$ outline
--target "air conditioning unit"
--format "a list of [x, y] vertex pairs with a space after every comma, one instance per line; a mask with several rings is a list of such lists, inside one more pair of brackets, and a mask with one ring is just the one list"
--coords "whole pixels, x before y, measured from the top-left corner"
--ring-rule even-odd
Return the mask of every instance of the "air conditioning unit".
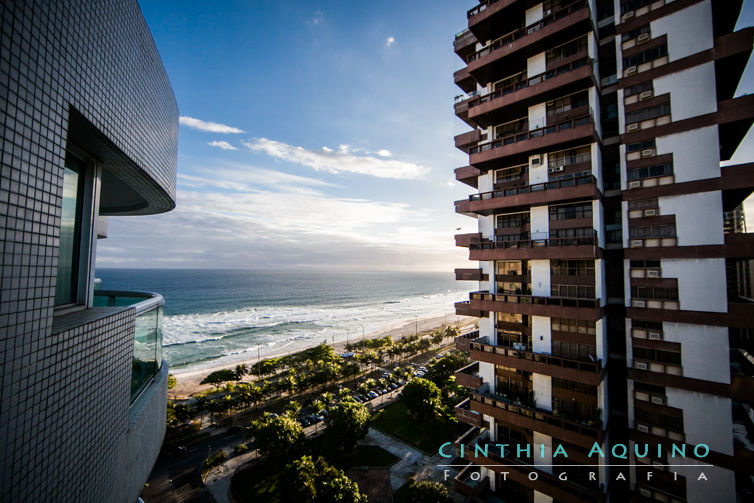
[[555, 172], [561, 172], [565, 170], [565, 166], [563, 165], [559, 166], [556, 166], [554, 169]]
[[536, 155], [538, 156], [534, 156], [530, 157], [530, 166], [537, 166], [541, 165], [542, 161], [542, 156], [540, 155]]
[[635, 65], [629, 67], [624, 70], [623, 74], [624, 78], [625, 76], [629, 76], [635, 74], [637, 70], [637, 68]]
[[660, 277], [659, 271], [658, 270], [650, 269], [646, 271], [646, 277], [649, 278], [656, 278]]
[[639, 239], [640, 240], [631, 240], [629, 244], [630, 244], [630, 247], [642, 247], [643, 245], [643, 240]]
[[652, 396], [651, 401], [653, 404], [664, 405], [664, 401], [662, 397], [653, 397]]
[[626, 22], [625, 21], [634, 17], [634, 11], [631, 11], [624, 13], [621, 19], [622, 22]]
[[648, 433], [649, 431], [649, 430], [648, 426], [640, 424], [641, 425], [637, 425], [637, 430], [643, 433]]
[[556, 167], [548, 167], [548, 174], [551, 174], [555, 172], [556, 171]]
[[637, 181], [630, 181], [628, 184], [628, 188], [632, 189], [635, 188], [641, 188], [642, 184], [640, 180], [635, 180]]
[[626, 130], [627, 132], [631, 132], [639, 130], [639, 123], [631, 123], [626, 126]]
[[638, 98], [640, 100], [638, 101], [642, 101], [652, 98], [653, 94], [653, 90], [648, 90], [640, 93]]
[[654, 156], [655, 154], [655, 149], [653, 148], [648, 148], [650, 149], [645, 149], [641, 151], [641, 156], [644, 157]]
[[662, 340], [662, 334], [659, 332], [654, 331], [650, 331], [648, 334], [648, 338], [651, 340]]
[[645, 209], [643, 213], [643, 214], [645, 217], [649, 217], [656, 216], [657, 210], [655, 209]]
[[543, 17], [548, 16], [552, 14], [552, 9], [548, 9], [543, 12]]
[[649, 499], [651, 499], [652, 495], [652, 492], [649, 490], [645, 488], [639, 488], [639, 492], [642, 497]]
[[641, 308], [645, 308], [646, 306], [646, 301], [642, 300], [633, 300], [632, 303], [633, 307]]
[[637, 44], [641, 44], [646, 42], [650, 40], [650, 34], [648, 33], [641, 33], [637, 38], [636, 42]]

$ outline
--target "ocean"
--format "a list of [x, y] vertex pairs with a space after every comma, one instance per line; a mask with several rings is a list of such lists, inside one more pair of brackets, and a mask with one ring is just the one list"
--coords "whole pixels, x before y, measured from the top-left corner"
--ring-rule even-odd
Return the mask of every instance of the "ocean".
[[102, 281], [102, 289], [157, 292], [165, 298], [163, 322], [163, 354], [170, 367], [178, 372], [256, 360], [256, 356], [299, 349], [316, 343], [355, 340], [391, 325], [396, 326], [418, 319], [453, 313], [453, 302], [469, 298], [466, 282], [456, 282], [452, 273], [338, 272], [300, 272], [227, 270], [131, 269], [97, 268], [97, 275]]

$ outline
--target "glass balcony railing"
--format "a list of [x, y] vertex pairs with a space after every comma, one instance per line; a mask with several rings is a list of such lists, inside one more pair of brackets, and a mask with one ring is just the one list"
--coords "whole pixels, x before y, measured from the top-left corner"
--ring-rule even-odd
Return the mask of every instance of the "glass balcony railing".
[[126, 306], [133, 307], [135, 312], [134, 350], [132, 364], [130, 400], [132, 404], [161, 368], [162, 358], [162, 307], [165, 301], [161, 295], [152, 293], [119, 291], [95, 290], [94, 295], [94, 307], [107, 307]]

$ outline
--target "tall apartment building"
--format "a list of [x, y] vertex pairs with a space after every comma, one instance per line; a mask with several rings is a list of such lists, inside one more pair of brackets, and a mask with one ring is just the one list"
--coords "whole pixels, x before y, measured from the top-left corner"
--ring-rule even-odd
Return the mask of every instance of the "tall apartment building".
[[153, 40], [136, 0], [50, 0], [39, 2], [19, 1], [0, 3], [0, 431], [0, 502], [136, 502], [160, 450], [165, 430], [168, 367], [162, 362], [160, 322], [162, 297], [156, 294], [95, 290], [94, 269], [97, 239], [107, 235], [106, 216], [156, 214], [175, 207], [178, 112], [173, 92]]
[[[752, 359], [754, 318], [749, 261], [754, 255], [754, 234], [740, 234], [741, 203], [754, 189], [754, 163], [724, 167], [753, 122], [754, 96], [733, 97], [752, 50], [753, 29], [734, 31], [742, 0], [485, 0], [467, 12], [468, 29], [456, 35], [453, 48], [465, 65], [453, 78], [465, 94], [456, 98], [455, 114], [473, 129], [455, 137], [455, 145], [469, 155], [469, 165], [455, 170], [456, 179], [478, 190], [455, 204], [456, 211], [478, 220], [478, 233], [456, 235], [456, 245], [469, 247], [469, 258], [480, 266], [456, 271], [457, 279], [480, 282], [468, 301], [456, 305], [456, 313], [479, 317], [478, 339], [459, 338], [458, 346], [469, 350], [474, 364], [456, 376], [472, 389], [471, 398], [457, 405], [457, 417], [473, 426], [457, 443], [471, 464], [455, 480], [460, 491], [479, 501], [664, 501], [731, 501], [750, 490], [754, 461], [751, 444]], [[531, 444], [531, 452], [501, 451], [494, 444]], [[628, 446], [627, 459], [609, 454], [616, 443]], [[587, 456], [595, 444], [608, 454], [603, 460]], [[490, 444], [489, 454], [476, 456], [474, 445]], [[686, 454], [671, 456], [673, 444]], [[568, 457], [553, 454], [562, 445]]]

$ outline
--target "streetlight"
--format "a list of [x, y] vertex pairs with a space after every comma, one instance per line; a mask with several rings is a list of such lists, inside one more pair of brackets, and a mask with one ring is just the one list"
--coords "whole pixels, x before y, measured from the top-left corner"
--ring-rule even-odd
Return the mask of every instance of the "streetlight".
[[365, 338], [365, 330], [364, 326], [360, 323], [355, 323], [362, 328], [362, 349], [363, 349]]

